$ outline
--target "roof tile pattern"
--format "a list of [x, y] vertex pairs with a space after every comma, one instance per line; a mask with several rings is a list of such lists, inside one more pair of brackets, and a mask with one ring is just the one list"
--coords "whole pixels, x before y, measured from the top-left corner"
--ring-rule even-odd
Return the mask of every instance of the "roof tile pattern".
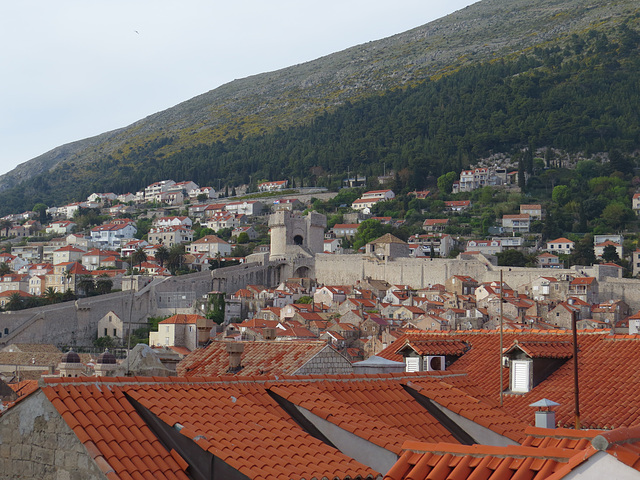
[[400, 454], [403, 440], [409, 438], [438, 441], [457, 442], [451, 434], [404, 390], [399, 382], [391, 382], [383, 380], [370, 379], [359, 381], [342, 382], [326, 381], [314, 382], [310, 384], [289, 384], [272, 387], [273, 392], [352, 433], [353, 433], [395, 453]]
[[[637, 386], [640, 382], [640, 370], [636, 361], [640, 356], [640, 335], [610, 335], [608, 331], [598, 330], [585, 330], [578, 333], [578, 360], [581, 421], [582, 428], [605, 429], [624, 427], [640, 424], [640, 411], [637, 407]], [[499, 333], [492, 331], [468, 331], [464, 332], [412, 332], [405, 335], [377, 355], [381, 357], [401, 362], [403, 357], [395, 353], [407, 342], [446, 339], [457, 339], [467, 343], [472, 347], [451, 365], [450, 370], [467, 372], [469, 382], [488, 393], [495, 402], [499, 401], [500, 392], [499, 353]], [[545, 397], [561, 404], [555, 409], [558, 426], [574, 426], [573, 373], [573, 357], [569, 359], [527, 394], [504, 395], [504, 409], [512, 415], [528, 423], [533, 423], [533, 413], [530, 404]], [[505, 331], [503, 344], [505, 348], [513, 344], [517, 339], [519, 343], [536, 342], [572, 342], [571, 332], [548, 330], [544, 331]], [[504, 390], [509, 387], [509, 368], [502, 368]], [[476, 392], [474, 396], [487, 400]]]
[[[278, 478], [287, 479], [291, 478], [334, 477], [336, 472], [348, 472], [352, 476], [376, 475], [377, 473], [305, 433], [296, 423], [270, 411], [277, 410], [277, 404], [254, 387], [232, 386], [225, 388], [207, 388], [185, 385], [171, 388], [161, 387], [137, 388], [130, 394], [169, 425], [179, 423], [184, 426], [183, 434], [197, 440], [200, 446], [250, 478], [257, 479]], [[272, 408], [265, 411], [265, 402]], [[179, 402], [174, 401], [176, 397], [180, 398]]]
[[480, 445], [460, 446], [445, 444], [433, 444], [413, 442], [405, 442], [405, 452], [396, 464], [385, 476], [384, 480], [438, 480], [475, 478], [503, 480], [518, 479], [546, 479], [567, 464], [575, 452], [558, 448], [535, 448], [519, 446], [503, 447], [493, 447]]
[[[244, 348], [241, 359], [242, 368], [237, 374], [242, 376], [272, 374], [293, 374], [303, 365], [325, 348], [330, 348], [325, 341], [306, 341], [304, 342], [243, 342]], [[229, 355], [226, 351], [226, 342], [213, 342], [208, 347], [195, 351], [178, 364], [177, 369], [178, 375], [191, 376], [212, 376], [225, 375], [229, 368]]]
[[174, 479], [188, 479], [183, 467], [176, 461], [175, 456], [165, 449], [146, 424], [126, 399], [120, 389], [98, 389], [98, 385], [56, 385], [43, 388], [44, 393], [87, 449], [98, 465], [109, 479], [116, 478], [128, 479], [139, 478]]

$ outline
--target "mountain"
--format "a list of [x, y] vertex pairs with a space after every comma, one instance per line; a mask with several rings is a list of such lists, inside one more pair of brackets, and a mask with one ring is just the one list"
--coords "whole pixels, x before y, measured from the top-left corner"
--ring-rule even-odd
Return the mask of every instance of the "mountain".
[[[62, 146], [24, 163], [0, 178], [0, 211], [39, 201], [58, 203], [71, 200], [91, 189], [141, 188], [148, 179], [139, 175], [141, 162], [151, 162], [147, 173], [170, 174], [179, 181], [194, 173], [185, 156], [192, 155], [217, 159], [226, 154], [230, 161], [247, 161], [242, 178], [222, 174], [224, 163], [215, 165], [222, 173], [216, 176], [225, 184], [250, 178], [252, 172], [263, 177], [276, 176], [286, 172], [274, 163], [265, 171], [241, 153], [261, 138], [260, 152], [269, 145], [277, 150], [278, 139], [282, 132], [305, 127], [356, 103], [383, 97], [428, 83], [438, 82], [474, 66], [499, 61], [514, 62], [519, 57], [541, 49], [554, 55], [566, 55], [560, 50], [577, 38], [582, 39], [593, 29], [618, 35], [621, 24], [637, 26], [638, 14], [637, 4], [634, 0], [602, 1], [558, 0], [524, 1], [485, 0], [418, 28], [381, 40], [364, 44], [303, 64], [234, 81], [121, 129]], [[339, 161], [344, 170], [350, 167], [350, 158]], [[180, 168], [172, 171], [171, 164], [180, 157]], [[211, 174], [200, 180], [213, 182]], [[198, 168], [207, 166], [203, 159]]]

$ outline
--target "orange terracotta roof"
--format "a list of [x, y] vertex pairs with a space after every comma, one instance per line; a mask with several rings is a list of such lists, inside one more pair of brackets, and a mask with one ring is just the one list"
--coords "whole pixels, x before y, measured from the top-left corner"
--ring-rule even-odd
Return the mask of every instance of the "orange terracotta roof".
[[[242, 343], [244, 350], [241, 357], [241, 364], [243, 368], [235, 374], [241, 376], [269, 374], [293, 374], [312, 358], [325, 348], [330, 348], [325, 341], [306, 341], [302, 342], [280, 341], [248, 341]], [[214, 342], [205, 348], [194, 351], [179, 363], [177, 367], [178, 375], [193, 376], [211, 376], [226, 375], [229, 369], [229, 356], [226, 342]]]
[[448, 355], [459, 356], [465, 353], [465, 352], [469, 347], [465, 342], [452, 339], [450, 340], [445, 339], [441, 340], [411, 340], [401, 347], [400, 347], [396, 353], [406, 348], [410, 348], [420, 355]]
[[195, 324], [200, 319], [205, 319], [202, 316], [193, 314], [176, 314], [158, 323], [161, 324]]
[[44, 393], [85, 447], [107, 478], [136, 478], [185, 479], [191, 478], [186, 474], [184, 461], [175, 453], [169, 452], [160, 442], [127, 399], [122, 388], [97, 387], [99, 385], [67, 385], [59, 384], [43, 388]]
[[460, 446], [440, 443], [434, 444], [407, 441], [404, 445], [405, 452], [394, 466], [385, 476], [384, 480], [439, 480], [475, 478], [505, 480], [525, 478], [530, 479], [536, 478], [545, 479], [567, 464], [575, 452], [558, 448], [536, 448], [519, 446], [497, 447], [480, 445]]
[[[640, 357], [640, 335], [610, 335], [608, 330], [579, 330], [578, 337], [579, 383], [582, 428], [618, 428], [640, 424], [640, 411], [634, 407], [638, 400], [637, 386], [640, 382], [640, 369], [637, 362]], [[467, 373], [469, 381], [481, 389], [490, 393], [493, 400], [498, 402], [500, 395], [500, 373], [506, 390], [509, 385], [509, 368], [498, 370], [495, 366], [497, 361], [495, 352], [499, 351], [499, 333], [495, 331], [407, 332], [377, 355], [398, 362], [404, 358], [396, 352], [407, 342], [454, 339], [466, 342], [471, 347], [450, 367]], [[529, 424], [534, 420], [530, 404], [542, 398], [547, 398], [561, 404], [555, 408], [558, 426], [570, 426], [574, 425], [573, 370], [573, 357], [569, 359], [526, 394], [504, 395], [504, 410]], [[572, 342], [571, 332], [556, 330], [533, 330], [519, 331], [509, 330], [504, 333], [504, 347], [508, 347], [515, 342]]]
[[[387, 450], [400, 454], [402, 442], [408, 439], [415, 443], [419, 440], [455, 442], [451, 434], [408, 393], [405, 386], [413, 382], [426, 394], [436, 396], [447, 390], [451, 399], [462, 394], [464, 404], [484, 404], [446, 383], [449, 375], [423, 374], [339, 376], [253, 377], [187, 378], [173, 377], [63, 378], [47, 379], [44, 393], [108, 478], [187, 478], [188, 456], [183, 457], [163, 445], [156, 436], [160, 427], [169, 436], [184, 436], [237, 471], [251, 479], [378, 478], [378, 473], [311, 435], [294, 421], [283, 407], [281, 401], [288, 402], [332, 423], [337, 427]], [[499, 409], [484, 405], [488, 413], [495, 410], [499, 418], [506, 416]]]
[[521, 350], [527, 355], [532, 358], [571, 358], [573, 354], [572, 342], [568, 341], [531, 341], [515, 342], [505, 349], [505, 354], [510, 352], [517, 348]]

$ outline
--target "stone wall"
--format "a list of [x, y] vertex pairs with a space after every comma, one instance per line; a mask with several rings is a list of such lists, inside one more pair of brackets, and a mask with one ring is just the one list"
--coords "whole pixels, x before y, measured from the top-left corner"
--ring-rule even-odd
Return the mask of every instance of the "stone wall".
[[341, 255], [319, 254], [316, 258], [315, 273], [319, 284], [332, 285], [354, 284], [358, 280], [369, 277], [373, 279], [385, 280], [392, 284], [406, 284], [416, 288], [422, 288], [435, 284], [442, 284], [453, 275], [468, 275], [480, 282], [499, 281], [502, 270], [504, 282], [516, 290], [542, 276], [559, 277], [564, 274], [594, 276], [598, 278], [600, 295], [598, 301], [603, 302], [613, 299], [623, 299], [634, 312], [640, 310], [640, 280], [609, 277], [602, 268], [590, 267], [579, 267], [572, 269], [548, 269], [509, 267], [499, 267], [477, 260], [414, 258], [402, 258], [383, 261], [378, 259], [359, 255]]
[[338, 352], [328, 345], [295, 372], [295, 375], [306, 375], [321, 374], [325, 375], [338, 374], [353, 374], [353, 368], [350, 362]]
[[5, 480], [21, 479], [56, 480], [106, 480], [106, 476], [102, 473], [77, 437], [41, 391], [39, 390], [4, 413], [0, 425], [0, 479]]

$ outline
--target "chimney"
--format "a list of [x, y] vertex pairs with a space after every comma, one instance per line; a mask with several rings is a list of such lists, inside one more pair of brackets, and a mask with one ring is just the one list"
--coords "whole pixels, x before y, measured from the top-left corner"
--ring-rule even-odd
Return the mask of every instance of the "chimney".
[[538, 409], [535, 413], [535, 427], [542, 428], [546, 428], [551, 429], [556, 428], [555, 412], [551, 410], [551, 407], [561, 405], [550, 400], [544, 398], [536, 402], [531, 404], [528, 406], [534, 407], [538, 407]]
[[268, 341], [272, 341], [276, 339], [276, 329], [271, 327], [264, 327], [263, 330], [263, 336], [264, 340]]
[[229, 367], [228, 372], [233, 373], [238, 372], [242, 368], [241, 363], [241, 357], [244, 350], [244, 345], [241, 343], [231, 342], [226, 345], [227, 352], [229, 355]]

